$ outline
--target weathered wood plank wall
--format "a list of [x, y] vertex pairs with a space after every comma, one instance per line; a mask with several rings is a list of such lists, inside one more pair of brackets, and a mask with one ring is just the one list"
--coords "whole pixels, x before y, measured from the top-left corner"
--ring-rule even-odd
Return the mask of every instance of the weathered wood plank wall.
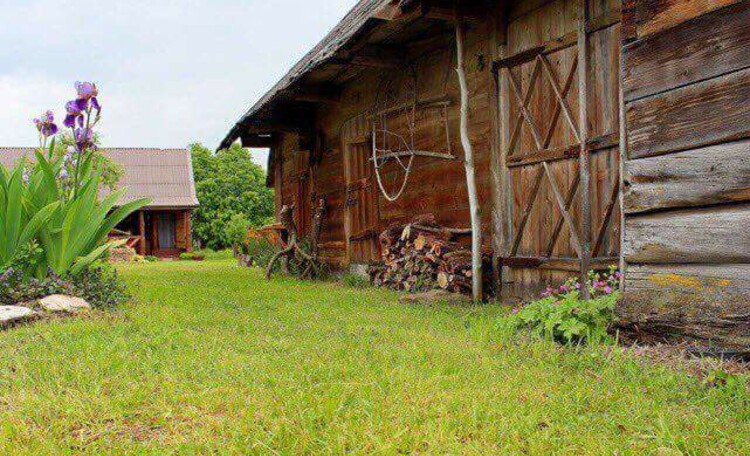
[[697, 338], [723, 346], [750, 347], [750, 217], [750, 108], [750, 1], [635, 0], [626, 2], [623, 77], [627, 132], [627, 155], [624, 202], [625, 216], [626, 303], [617, 310], [624, 324], [652, 333]]
[[[577, 27], [579, 0], [496, 2], [497, 10], [484, 21], [471, 21], [466, 37], [466, 67], [470, 96], [470, 136], [474, 145], [483, 233], [487, 245], [493, 245], [507, 260], [503, 277], [508, 294], [533, 297], [548, 283], [557, 284], [572, 275], [581, 259], [575, 242], [581, 238], [581, 194], [578, 160], [582, 136], [589, 160], [591, 221], [590, 242], [597, 266], [620, 255], [619, 176], [619, 155], [617, 149], [619, 133], [619, 4], [617, 0], [589, 0], [583, 40], [588, 71], [582, 77], [578, 71]], [[276, 161], [278, 204], [291, 204], [300, 193], [296, 186], [302, 172], [308, 171], [310, 197], [327, 197], [329, 208], [323, 235], [323, 251], [331, 262], [344, 267], [377, 258], [376, 238], [367, 232], [380, 232], [391, 223], [404, 221], [419, 213], [433, 212], [441, 224], [453, 227], [469, 227], [468, 200], [459, 140], [458, 83], [455, 73], [455, 46], [451, 35], [408, 53], [415, 80], [407, 68], [383, 69], [365, 68], [343, 83], [339, 102], [322, 104], [316, 111], [315, 127], [325, 139], [321, 159], [311, 166], [298, 161], [299, 141], [295, 134], [283, 134], [277, 145], [281, 158]], [[420, 109], [415, 119], [414, 149], [456, 154], [459, 160], [417, 157], [406, 190], [400, 199], [391, 203], [380, 194], [371, 172], [363, 171], [361, 156], [368, 152], [372, 125], [370, 115], [382, 92], [383, 79], [397, 95], [392, 104], [407, 100], [411, 89], [419, 100], [446, 99], [451, 102], [447, 109]], [[586, 122], [579, 121], [579, 79], [586, 80]], [[496, 82], [493, 61], [515, 55], [510, 73], [500, 71]], [[390, 118], [392, 129], [405, 131], [407, 116]], [[386, 178], [397, 176], [397, 169], [385, 167]], [[363, 196], [365, 191], [374, 196], [374, 202]], [[543, 59], [537, 57], [540, 47], [544, 48]], [[551, 178], [542, 169], [545, 162]]]
[[[557, 284], [569, 277], [583, 255], [592, 254], [599, 266], [608, 259], [614, 264], [619, 253], [619, 154], [617, 148], [619, 133], [619, 2], [615, 0], [586, 1], [586, 17], [582, 17], [582, 2], [572, 0], [558, 0], [545, 2], [520, 2], [509, 8], [498, 35], [506, 38], [499, 48], [501, 58], [498, 62], [499, 114], [498, 165], [508, 167], [506, 174], [498, 172], [495, 185], [503, 190], [505, 203], [498, 212], [510, 219], [505, 241], [502, 279], [506, 295], [535, 297], [547, 283]], [[588, 191], [584, 191], [579, 164], [581, 150], [586, 158], [580, 162], [588, 167]], [[584, 194], [590, 209], [583, 211]]]

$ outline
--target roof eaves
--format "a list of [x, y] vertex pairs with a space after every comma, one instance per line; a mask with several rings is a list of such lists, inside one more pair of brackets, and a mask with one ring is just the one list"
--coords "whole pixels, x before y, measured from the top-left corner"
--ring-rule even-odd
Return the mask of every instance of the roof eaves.
[[283, 78], [279, 81], [244, 114], [240, 118], [230, 130], [218, 146], [217, 151], [227, 148], [238, 139], [245, 124], [267, 106], [284, 90], [291, 87], [301, 79], [306, 74], [322, 65], [339, 51], [351, 42], [383, 6], [393, 3], [393, 0], [360, 0], [346, 16], [322, 40], [291, 68]]

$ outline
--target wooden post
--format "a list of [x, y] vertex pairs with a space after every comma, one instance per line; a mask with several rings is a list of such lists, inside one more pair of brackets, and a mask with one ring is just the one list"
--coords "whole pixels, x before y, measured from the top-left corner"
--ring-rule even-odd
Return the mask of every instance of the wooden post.
[[186, 209], [183, 213], [184, 218], [185, 234], [185, 247], [187, 252], [192, 252], [192, 240], [191, 217], [191, 211]]
[[[490, 102], [492, 126], [492, 159], [491, 173], [493, 185], [493, 209], [492, 214], [493, 236], [493, 280], [498, 296], [502, 296], [504, 291], [503, 283], [508, 281], [508, 275], [502, 265], [502, 258], [506, 256], [509, 249], [509, 220], [510, 208], [508, 204], [508, 172], [506, 160], [507, 138], [506, 130], [507, 118], [507, 100], [503, 98], [503, 87], [504, 79], [499, 68], [493, 68], [491, 72], [490, 90]], [[492, 28], [490, 32], [490, 54], [492, 62], [505, 57], [507, 44], [507, 19], [502, 3], [496, 3], [491, 16], [490, 23]]]
[[457, 65], [456, 70], [458, 75], [460, 90], [460, 131], [462, 145], [465, 153], [464, 164], [466, 176], [470, 210], [472, 235], [472, 292], [474, 302], [480, 302], [482, 298], [482, 263], [481, 240], [481, 224], [477, 189], [475, 177], [473, 150], [468, 131], [469, 91], [464, 68], [464, 34], [462, 21], [460, 16], [456, 10], [455, 15], [455, 21], [457, 56]]
[[586, 25], [588, 18], [588, 0], [579, 0], [577, 32], [578, 61], [579, 115], [579, 134], [580, 144], [579, 167], [582, 203], [581, 208], [580, 258], [581, 268], [581, 281], [584, 299], [590, 299], [590, 293], [587, 285], [588, 281], [588, 274], [591, 262], [591, 195], [590, 172], [590, 157], [587, 148], [588, 131], [587, 88], [588, 58], [587, 45], [588, 43]]
[[139, 224], [139, 234], [141, 238], [139, 242], [138, 249], [138, 254], [142, 256], [146, 254], [146, 241], [145, 214], [143, 210], [138, 210]]

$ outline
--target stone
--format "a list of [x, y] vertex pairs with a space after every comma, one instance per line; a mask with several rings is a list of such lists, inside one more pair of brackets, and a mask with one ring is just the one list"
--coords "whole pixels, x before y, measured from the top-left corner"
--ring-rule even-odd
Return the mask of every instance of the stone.
[[70, 313], [76, 313], [81, 311], [90, 310], [91, 306], [83, 299], [64, 295], [51, 295], [37, 301], [39, 305], [44, 311], [55, 313], [61, 312]]
[[403, 304], [431, 304], [436, 303], [454, 305], [465, 305], [471, 303], [471, 299], [463, 294], [455, 293], [440, 289], [419, 293], [407, 294], [403, 295], [399, 298], [399, 302]]
[[28, 321], [36, 316], [36, 312], [26, 307], [18, 306], [0, 306], [0, 327], [4, 328], [20, 322]]

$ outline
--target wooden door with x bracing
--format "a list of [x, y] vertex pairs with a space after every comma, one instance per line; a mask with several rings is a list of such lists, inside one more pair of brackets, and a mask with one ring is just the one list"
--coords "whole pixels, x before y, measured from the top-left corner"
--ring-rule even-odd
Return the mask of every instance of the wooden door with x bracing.
[[379, 225], [378, 194], [379, 190], [374, 180], [374, 165], [371, 159], [371, 142], [368, 129], [357, 128], [361, 122], [354, 122], [344, 136], [345, 146], [346, 204], [347, 248], [350, 265], [363, 265], [379, 259], [379, 250], [378, 233]]
[[[508, 25], [507, 44], [500, 48], [505, 57], [495, 62], [500, 92], [501, 144], [505, 165], [508, 231], [501, 256], [503, 285], [510, 294], [526, 297], [536, 296], [546, 284], [558, 284], [583, 269], [602, 268], [618, 262], [620, 245], [619, 188], [619, 16], [616, 11], [600, 11], [584, 2], [570, 0], [552, 3], [531, 14], [514, 19]], [[530, 37], [543, 37], [540, 41], [530, 42]], [[590, 184], [587, 190], [582, 183], [588, 180]], [[549, 17], [557, 18], [549, 27]], [[579, 16], [585, 18], [582, 26], [578, 21]]]

